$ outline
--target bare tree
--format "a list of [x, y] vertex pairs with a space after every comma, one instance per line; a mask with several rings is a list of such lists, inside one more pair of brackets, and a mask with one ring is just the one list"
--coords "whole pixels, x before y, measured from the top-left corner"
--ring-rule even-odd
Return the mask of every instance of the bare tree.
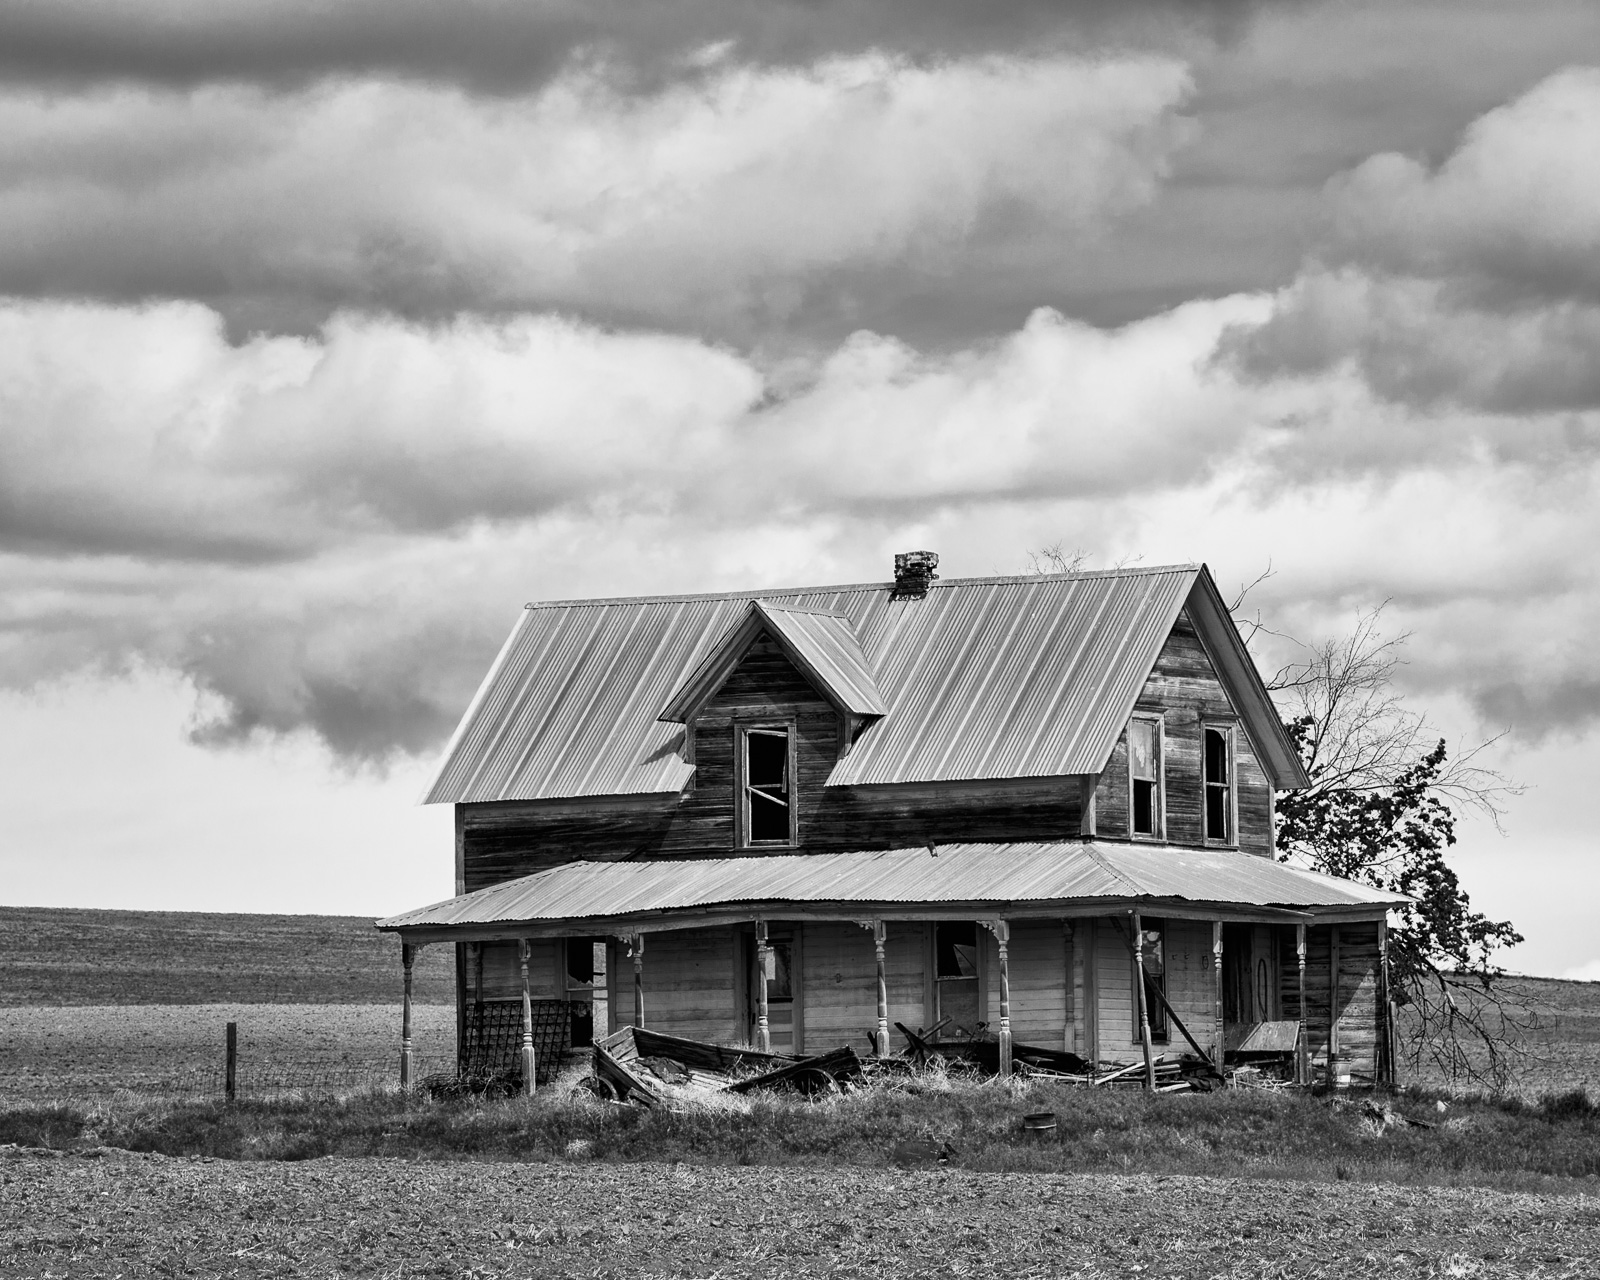
[[[1497, 737], [1452, 754], [1424, 715], [1407, 707], [1394, 682], [1409, 635], [1384, 635], [1381, 605], [1359, 614], [1350, 633], [1317, 645], [1298, 645], [1304, 656], [1280, 668], [1269, 682], [1311, 781], [1309, 788], [1279, 794], [1277, 836], [1281, 859], [1411, 896], [1415, 901], [1396, 912], [1390, 935], [1390, 991], [1406, 1008], [1402, 1051], [1414, 1072], [1429, 1064], [1446, 1078], [1505, 1090], [1526, 1058], [1535, 1017], [1506, 1000], [1495, 953], [1522, 940], [1509, 921], [1495, 921], [1471, 908], [1470, 898], [1446, 861], [1459, 811], [1474, 810], [1499, 826], [1506, 801], [1523, 789], [1482, 761]], [[1241, 623], [1241, 632], [1254, 640], [1263, 629], [1258, 620]]]

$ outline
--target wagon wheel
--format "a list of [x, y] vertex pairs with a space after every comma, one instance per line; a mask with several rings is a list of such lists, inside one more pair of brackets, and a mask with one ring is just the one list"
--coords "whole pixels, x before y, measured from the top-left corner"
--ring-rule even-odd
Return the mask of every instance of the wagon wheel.
[[802, 1096], [813, 1099], [827, 1096], [838, 1091], [838, 1085], [835, 1079], [827, 1072], [819, 1068], [812, 1067], [798, 1073], [791, 1079], [790, 1088]]
[[617, 1090], [608, 1080], [595, 1076], [590, 1076], [580, 1082], [578, 1088], [585, 1090], [601, 1101], [616, 1102], [619, 1096]]

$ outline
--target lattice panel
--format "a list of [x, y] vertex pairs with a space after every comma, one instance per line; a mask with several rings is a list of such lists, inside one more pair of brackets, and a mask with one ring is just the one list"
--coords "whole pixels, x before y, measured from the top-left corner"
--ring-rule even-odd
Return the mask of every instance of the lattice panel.
[[[520, 1072], [520, 1052], [522, 1041], [522, 1001], [497, 1000], [470, 1003], [466, 1006], [458, 1070], [463, 1077], [517, 1076]], [[555, 1076], [570, 1045], [572, 1010], [573, 1002], [557, 1000], [534, 1000], [531, 1004], [537, 1083], [549, 1083]]]

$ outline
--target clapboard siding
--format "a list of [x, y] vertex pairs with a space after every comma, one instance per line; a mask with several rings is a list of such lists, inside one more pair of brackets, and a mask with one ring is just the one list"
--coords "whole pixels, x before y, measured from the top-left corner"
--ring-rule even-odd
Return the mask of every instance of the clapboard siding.
[[[481, 997], [486, 1000], [520, 999], [523, 991], [518, 942], [488, 942], [480, 944], [468, 944], [463, 975], [463, 985], [468, 1000], [479, 997], [479, 975], [481, 969], [482, 981]], [[531, 999], [567, 999], [562, 942], [553, 940], [540, 940], [530, 943], [529, 988]]]
[[[1216, 975], [1213, 959], [1211, 923], [1203, 921], [1171, 920], [1166, 923], [1166, 997], [1189, 1032], [1202, 1047], [1214, 1052], [1217, 1048]], [[1168, 1043], [1175, 1050], [1188, 1053], [1193, 1050], [1176, 1027], [1171, 1027]]]
[[[1069, 959], [1064, 928], [1060, 921], [1012, 922], [1008, 952], [1012, 1029], [1014, 1041], [1053, 1048], [1061, 1045], [1065, 1034]], [[999, 1030], [1000, 1004], [998, 942], [986, 928], [980, 931], [986, 950], [987, 1019], [991, 1033]]]
[[[1174, 844], [1203, 845], [1203, 730], [1208, 721], [1237, 724], [1235, 774], [1239, 847], [1249, 853], [1272, 854], [1271, 789], [1265, 772], [1186, 613], [1180, 615], [1136, 701], [1134, 711], [1162, 717], [1165, 791], [1165, 839]], [[1129, 839], [1129, 777], [1125, 729], [1097, 784], [1095, 795], [1095, 830], [1100, 836]]]
[[[804, 1042], [808, 1053], [819, 1053], [846, 1043], [860, 1052], [867, 1049], [865, 1040], [877, 1027], [876, 957], [871, 931], [853, 923], [813, 922], [805, 924], [801, 979], [804, 991]], [[886, 934], [885, 963], [890, 1025], [899, 1020], [913, 1027], [925, 1024], [925, 968], [928, 947], [926, 929], [921, 923], [891, 924]], [[893, 1041], [901, 1039], [891, 1031]]]
[[1338, 925], [1339, 955], [1337, 996], [1337, 1042], [1339, 1053], [1348, 1060], [1353, 1074], [1372, 1080], [1377, 1076], [1377, 1035], [1379, 1024], [1379, 955], [1377, 922]]
[[1126, 921], [1107, 918], [1096, 922], [1094, 963], [1096, 987], [1098, 1054], [1103, 1059], [1128, 1060], [1128, 1053], [1143, 1047], [1134, 1030], [1137, 1014], [1132, 979], [1132, 962], [1125, 935]]
[[[734, 1043], [746, 1038], [741, 1011], [737, 1006], [737, 971], [740, 953], [736, 930], [725, 928], [665, 931], [646, 935], [642, 966], [645, 1026], [671, 1034], [721, 1043]], [[634, 965], [620, 944], [610, 964], [609, 998], [619, 1024], [631, 1024], [634, 1005]]]

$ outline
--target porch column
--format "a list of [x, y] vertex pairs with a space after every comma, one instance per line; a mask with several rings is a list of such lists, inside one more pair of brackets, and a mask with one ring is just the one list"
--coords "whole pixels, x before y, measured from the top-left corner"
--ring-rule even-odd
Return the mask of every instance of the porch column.
[[413, 943], [402, 941], [403, 989], [401, 1054], [400, 1061], [400, 1085], [403, 1092], [411, 1087], [413, 1080], [413, 1040], [412, 1025], [413, 971], [416, 949]]
[[1379, 1083], [1391, 1086], [1395, 1084], [1397, 1069], [1397, 1046], [1395, 1026], [1395, 1013], [1389, 981], [1387, 917], [1378, 921], [1379, 963], [1379, 1014], [1382, 1019], [1380, 1042], [1383, 1052], [1383, 1063], [1379, 1070]]
[[1214, 989], [1215, 1057], [1216, 1068], [1221, 1072], [1224, 1066], [1225, 1046], [1224, 994], [1223, 979], [1223, 923], [1215, 920], [1212, 927], [1212, 946]]
[[1298, 975], [1298, 995], [1300, 1018], [1298, 1051], [1296, 1060], [1297, 1082], [1303, 1086], [1310, 1085], [1309, 1038], [1309, 1021], [1306, 999], [1307, 928], [1304, 923], [1296, 924], [1296, 944]]
[[633, 1026], [644, 1027], [643, 955], [644, 947], [644, 934], [632, 935], [631, 946], [634, 980], [634, 1001]]
[[769, 1012], [769, 966], [772, 954], [769, 944], [768, 926], [766, 921], [758, 919], [755, 925], [757, 968], [757, 1048], [764, 1052], [771, 1052]]
[[525, 938], [519, 941], [519, 952], [522, 986], [522, 1027], [521, 1066], [523, 1077], [523, 1094], [532, 1097], [536, 1086], [536, 1068], [533, 1032], [529, 970], [531, 943]]
[[999, 961], [1000, 1026], [999, 1031], [999, 1072], [1002, 1079], [1012, 1074], [1012, 1039], [1009, 978], [1009, 923], [1004, 920], [995, 920], [991, 926], [997, 941]]
[[1134, 983], [1137, 995], [1137, 1003], [1146, 1072], [1147, 1087], [1152, 1093], [1156, 1086], [1156, 1081], [1151, 1032], [1149, 1022], [1143, 958], [1144, 946], [1141, 914], [1135, 910], [1131, 915], [1134, 949]]
[[[886, 924], [881, 920], [876, 920], [872, 922], [876, 964], [877, 994], [877, 1028], [876, 1041], [877, 1052], [880, 1057], [887, 1057], [889, 1052], [888, 1005], [886, 974]], [[1002, 960], [1002, 974], [1004, 971], [1004, 960]]]

